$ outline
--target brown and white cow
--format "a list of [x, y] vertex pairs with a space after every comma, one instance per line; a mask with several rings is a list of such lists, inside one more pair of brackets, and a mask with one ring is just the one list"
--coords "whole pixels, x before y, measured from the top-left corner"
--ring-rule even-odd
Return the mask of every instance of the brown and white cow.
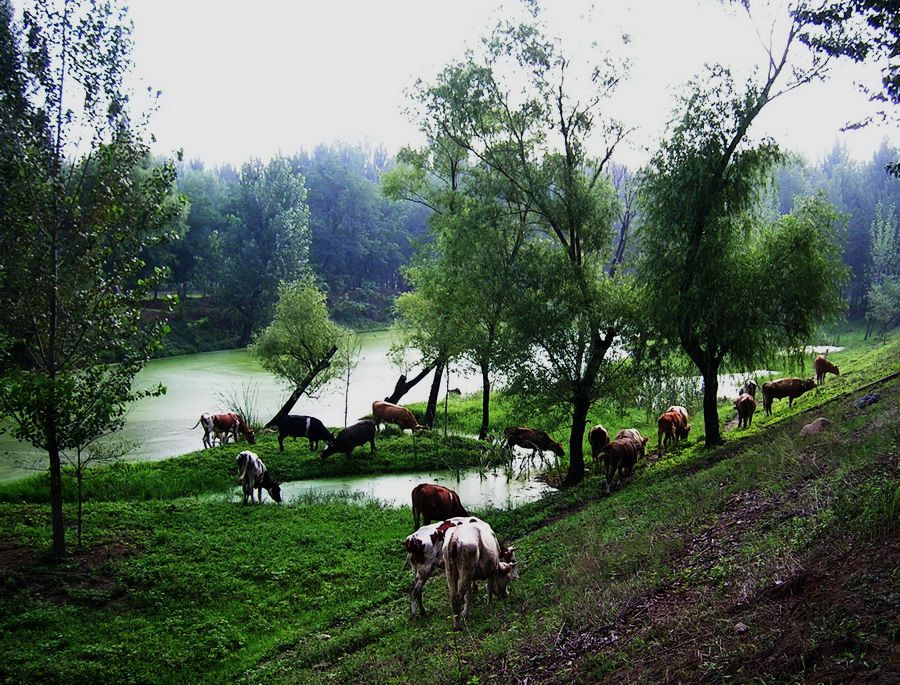
[[644, 447], [648, 439], [636, 440], [629, 438], [612, 440], [603, 450], [606, 485], [606, 493], [610, 492], [614, 476], [618, 475], [618, 481], [620, 484], [623, 478], [632, 474], [637, 460], [644, 452]]
[[441, 521], [457, 516], [465, 517], [469, 515], [463, 506], [457, 493], [451, 489], [437, 484], [423, 483], [414, 487], [411, 494], [414, 527], [418, 529], [421, 523], [425, 525], [429, 524], [433, 521]]
[[774, 399], [789, 398], [789, 407], [792, 407], [792, 401], [806, 392], [816, 387], [816, 383], [814, 379], [787, 378], [762, 384], [763, 403], [766, 416], [771, 415], [772, 411], [772, 403]]
[[757, 406], [755, 399], [751, 394], [743, 393], [733, 402], [738, 416], [738, 428], [748, 428], [752, 423], [752, 418]]
[[275, 502], [282, 502], [280, 484], [272, 479], [261, 459], [252, 451], [241, 451], [236, 458], [239, 473], [238, 482], [242, 485], [243, 493], [243, 504], [247, 505], [248, 497], [253, 504], [253, 490], [257, 492], [257, 502], [262, 503], [261, 493], [264, 488]]
[[588, 435], [588, 439], [591, 450], [592, 460], [594, 473], [597, 473], [598, 463], [598, 456], [603, 448], [610, 442], [609, 434], [603, 425], [597, 424], [591, 428]]
[[226, 444], [231, 437], [237, 443], [239, 431], [246, 438], [249, 444], [256, 444], [255, 435], [242, 416], [234, 412], [229, 412], [220, 414], [203, 413], [192, 428], [202, 425], [204, 432], [202, 441], [205, 449], [213, 446], [215, 440], [218, 439], [220, 444]]
[[526, 427], [507, 427], [504, 432], [506, 447], [510, 449], [515, 446], [517, 446], [537, 452], [552, 451], [558, 456], [564, 456], [564, 450], [561, 444], [553, 440], [545, 431]]
[[427, 430], [428, 426], [420, 424], [410, 410], [402, 406], [385, 401], [377, 400], [372, 403], [372, 417], [377, 427], [382, 423], [391, 423], [396, 425], [402, 429], [409, 429], [414, 431], [423, 430]]
[[515, 561], [508, 562], [503, 560], [499, 541], [490, 526], [486, 522], [480, 521], [476, 523], [468, 523], [450, 528], [446, 532], [442, 551], [452, 610], [454, 614], [453, 625], [454, 631], [460, 629], [463, 620], [467, 617], [474, 583], [479, 580], [487, 581], [489, 604], [493, 595], [504, 599], [508, 593], [509, 582], [518, 577]]
[[824, 381], [826, 373], [831, 373], [839, 376], [840, 372], [838, 366], [832, 363], [823, 355], [818, 355], [814, 361], [814, 366], [817, 384], [821, 385]]
[[676, 412], [680, 414], [682, 418], [682, 424], [676, 433], [676, 437], [678, 440], [687, 439], [690, 428], [689, 424], [690, 420], [690, 416], [687, 409], [685, 407], [678, 405], [672, 405], [665, 411], [670, 412]]
[[657, 451], [662, 455], [669, 444], [677, 441], [686, 438], [692, 427], [685, 425], [683, 415], [677, 411], [667, 411], [660, 416], [657, 421], [658, 429], [658, 440]]

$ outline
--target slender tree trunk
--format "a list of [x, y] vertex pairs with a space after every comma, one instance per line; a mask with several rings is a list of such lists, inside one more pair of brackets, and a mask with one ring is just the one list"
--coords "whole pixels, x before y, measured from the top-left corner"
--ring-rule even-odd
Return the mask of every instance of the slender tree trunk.
[[54, 558], [58, 560], [64, 557], [66, 551], [65, 544], [64, 525], [62, 501], [61, 464], [60, 453], [56, 443], [55, 428], [52, 440], [48, 445], [48, 449], [50, 469], [50, 495], [53, 544], [52, 550]]
[[77, 544], [78, 548], [82, 548], [83, 534], [83, 470], [84, 466], [81, 461], [80, 450], [76, 470], [77, 496]]
[[704, 414], [705, 444], [707, 448], [722, 444], [722, 439], [719, 426], [718, 409], [718, 364], [711, 363], [703, 374], [704, 387], [703, 406]]
[[590, 406], [590, 400], [585, 394], [581, 393], [574, 399], [573, 404], [572, 424], [569, 442], [569, 467], [563, 486], [572, 486], [581, 482], [584, 477], [584, 467], [583, 438], [587, 423], [587, 416]]
[[479, 440], [484, 440], [487, 436], [489, 428], [490, 408], [490, 398], [491, 386], [489, 374], [489, 369], [486, 363], [480, 364], [482, 376], [482, 385], [483, 389], [482, 396], [482, 419], [479, 431]]
[[446, 364], [445, 360], [440, 360], [436, 363], [435, 372], [430, 392], [423, 423], [430, 428], [433, 427], [436, 414], [437, 403], [438, 399], [443, 371]]
[[390, 396], [385, 397], [385, 401], [396, 404], [408, 391], [428, 375], [437, 365], [437, 361], [435, 361], [422, 369], [412, 380], [407, 380], [406, 374], [401, 374], [396, 383], [393, 391]]
[[333, 346], [330, 350], [307, 375], [295, 389], [289, 398], [282, 407], [270, 421], [264, 426], [267, 428], [276, 424], [283, 416], [287, 415], [310, 384], [318, 374], [328, 368], [330, 362], [337, 350], [337, 346]]

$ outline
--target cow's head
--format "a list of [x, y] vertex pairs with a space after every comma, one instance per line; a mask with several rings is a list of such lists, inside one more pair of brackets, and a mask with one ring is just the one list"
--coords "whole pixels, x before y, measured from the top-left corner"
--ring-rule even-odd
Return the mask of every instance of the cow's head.
[[518, 578], [517, 561], [510, 562], [500, 561], [497, 572], [492, 579], [492, 590], [495, 595], [502, 599], [507, 597], [509, 593], [509, 585], [511, 581]]
[[808, 391], [814, 389], [816, 386], [816, 382], [815, 378], [810, 378], [808, 379], [803, 379], [801, 383], [803, 391]]
[[267, 488], [267, 490], [270, 495], [275, 502], [280, 503], [282, 502], [281, 490], [280, 485], [277, 481], [272, 481], [271, 487]]
[[245, 436], [247, 439], [249, 444], [256, 444], [256, 440], [254, 431], [248, 427], [245, 432]]
[[551, 442], [551, 449], [557, 456], [562, 457], [566, 454], [561, 444], [556, 442]]

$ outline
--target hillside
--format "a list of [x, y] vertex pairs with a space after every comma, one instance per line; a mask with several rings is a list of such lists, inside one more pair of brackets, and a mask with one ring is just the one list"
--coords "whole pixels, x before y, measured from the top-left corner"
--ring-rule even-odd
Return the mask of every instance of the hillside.
[[[900, 335], [883, 344], [868, 342], [834, 357], [843, 373], [793, 403], [776, 401], [773, 417], [756, 416], [751, 430], [727, 432], [724, 446], [705, 452], [693, 439], [663, 459], [641, 464], [635, 476], [607, 497], [598, 478], [512, 511], [478, 511], [506, 539], [515, 541], [522, 574], [507, 600], [488, 606], [479, 591], [465, 631], [451, 634], [444, 580], [434, 577], [424, 589], [428, 617], [410, 623], [406, 594], [411, 580], [399, 544], [411, 527], [409, 510], [315, 496], [288, 506], [243, 507], [224, 497], [158, 493], [105, 480], [123, 496], [92, 499], [86, 508], [86, 546], [62, 568], [51, 567], [41, 556], [50, 539], [44, 504], [5, 500], [0, 507], [0, 682], [128, 683], [132, 682], [351, 683], [897, 682], [900, 672], [897, 640], [900, 490], [900, 379], [880, 380], [900, 370]], [[820, 415], [832, 420], [830, 430], [802, 439], [799, 428]], [[176, 479], [184, 477], [174, 464], [137, 470], [129, 477], [147, 479], [156, 467]], [[210, 450], [203, 457], [230, 469], [233, 454]], [[858, 409], [852, 401], [874, 391], [881, 399]]]

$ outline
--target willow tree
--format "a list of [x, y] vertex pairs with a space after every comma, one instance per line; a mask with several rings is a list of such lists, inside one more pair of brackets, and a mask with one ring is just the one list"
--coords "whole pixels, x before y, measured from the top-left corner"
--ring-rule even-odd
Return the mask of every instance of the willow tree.
[[[147, 268], [142, 258], [150, 246], [163, 240], [182, 210], [180, 202], [171, 195], [175, 173], [172, 164], [147, 168], [148, 149], [140, 125], [131, 118], [124, 80], [130, 66], [130, 24], [117, 4], [77, 0], [24, 2], [21, 28], [14, 25], [8, 3], [0, 3], [0, 77], [3, 141], [0, 145], [0, 227], [3, 233], [0, 273], [4, 304], [0, 328], [0, 370], [0, 414], [12, 420], [12, 435], [48, 452], [53, 555], [65, 554], [61, 460], [68, 450], [77, 450], [123, 425], [128, 403], [145, 393], [132, 390], [132, 380], [158, 346], [166, 320], [142, 320], [142, 306], [161, 271]], [[28, 37], [20, 43], [20, 30]]]
[[[433, 84], [420, 84], [417, 96], [422, 116], [468, 153], [473, 162], [492, 175], [496, 197], [515, 209], [525, 229], [526, 243], [537, 252], [528, 269], [528, 282], [510, 281], [509, 291], [538, 307], [540, 312], [523, 305], [512, 307], [518, 314], [509, 319], [521, 352], [518, 363], [510, 365], [512, 387], [524, 389], [543, 406], [542, 419], [553, 408], [565, 408], [570, 417], [568, 485], [584, 478], [583, 438], [589, 408], [602, 395], [619, 364], [608, 354], [627, 325], [619, 297], [607, 297], [621, 282], [608, 271], [614, 222], [620, 207], [605, 167], [624, 134], [623, 126], [604, 114], [604, 107], [624, 72], [606, 59], [592, 64], [568, 59], [556, 40], [547, 37], [542, 28], [534, 23], [500, 24], [485, 43], [485, 51], [447, 66]], [[546, 302], [559, 302], [561, 310], [546, 307]]]
[[767, 49], [768, 70], [762, 82], [738, 85], [727, 69], [714, 67], [688, 87], [669, 134], [643, 174], [640, 201], [643, 212], [641, 279], [646, 286], [651, 317], [661, 337], [681, 347], [703, 376], [703, 405], [707, 447], [721, 442], [717, 404], [719, 370], [726, 361], [738, 367], [750, 368], [787, 346], [794, 346], [809, 338], [817, 325], [832, 316], [840, 309], [839, 290], [845, 271], [841, 264], [833, 230], [835, 215], [818, 201], [802, 203], [792, 216], [766, 227], [757, 211], [760, 192], [782, 155], [773, 140], [751, 141], [747, 133], [760, 113], [776, 97], [824, 74], [825, 62], [815, 57], [803, 67], [791, 63], [791, 54], [803, 27], [796, 18], [788, 29], [780, 50]]

